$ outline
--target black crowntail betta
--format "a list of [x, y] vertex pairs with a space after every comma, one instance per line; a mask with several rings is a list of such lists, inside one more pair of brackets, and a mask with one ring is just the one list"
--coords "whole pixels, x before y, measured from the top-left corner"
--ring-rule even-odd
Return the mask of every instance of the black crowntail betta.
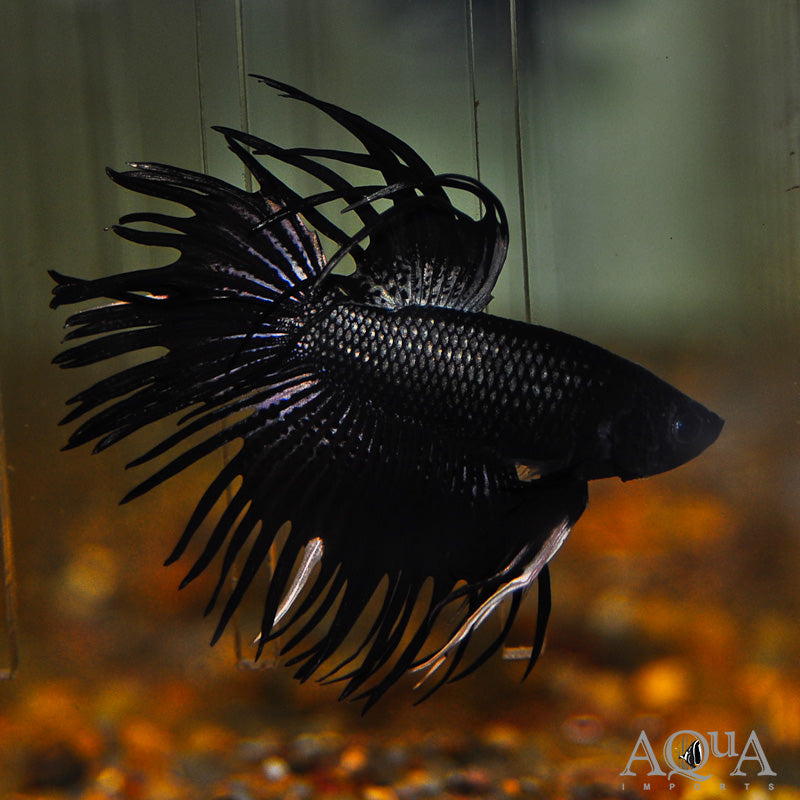
[[[148, 212], [125, 215], [113, 229], [126, 240], [178, 250], [178, 259], [166, 266], [84, 281], [54, 272], [53, 307], [106, 297], [110, 302], [69, 316], [67, 340], [90, 338], [54, 358], [61, 367], [78, 367], [149, 347], [162, 348], [162, 354], [113, 374], [71, 399], [75, 407], [62, 422], [85, 418], [68, 440], [68, 449], [96, 439], [95, 452], [174, 412], [184, 412], [175, 433], [132, 462], [139, 465], [187, 442], [174, 458], [126, 495], [125, 501], [146, 492], [227, 443], [241, 442], [202, 496], [167, 564], [177, 560], [226, 491], [230, 502], [209, 524], [205, 546], [183, 582], [189, 582], [220, 556], [220, 576], [208, 610], [224, 595], [216, 642], [254, 578], [264, 568], [278, 530], [291, 521], [267, 589], [257, 649], [279, 636], [299, 679], [342, 680], [342, 696], [372, 704], [409, 669], [437, 678], [432, 689], [470, 673], [503, 644], [526, 589], [538, 580], [537, 624], [528, 671], [541, 652], [550, 606], [549, 562], [585, 509], [589, 479], [617, 475], [624, 480], [669, 470], [697, 456], [718, 437], [723, 420], [643, 368], [573, 336], [484, 313], [505, 258], [509, 231], [500, 201], [477, 180], [458, 174], [435, 174], [410, 146], [364, 119], [272, 79], [255, 76], [268, 85], [325, 113], [360, 141], [363, 151], [286, 148], [233, 129], [217, 128], [259, 184], [251, 193], [209, 176], [157, 163], [138, 163], [108, 176], [125, 188], [181, 204], [194, 212], [190, 217]], [[326, 187], [313, 196], [300, 196], [255, 157], [263, 156], [305, 172]], [[511, 605], [498, 636], [463, 665], [472, 633], [508, 597]], [[338, 199], [359, 222], [357, 233], [348, 235], [322, 207]], [[478, 220], [454, 207], [447, 190], [473, 195], [485, 209]], [[354, 186], [336, 168], [354, 166], [370, 171], [378, 182]], [[438, 617], [453, 625], [445, 645], [425, 646]], [[339, 247], [327, 260], [314, 230]], [[356, 263], [349, 276], [331, 271], [347, 256]], [[355, 624], [372, 599], [374, 614], [364, 627]], [[234, 585], [228, 577], [240, 553], [241, 571]], [[160, 229], [133, 227], [138, 222], [155, 223]]]

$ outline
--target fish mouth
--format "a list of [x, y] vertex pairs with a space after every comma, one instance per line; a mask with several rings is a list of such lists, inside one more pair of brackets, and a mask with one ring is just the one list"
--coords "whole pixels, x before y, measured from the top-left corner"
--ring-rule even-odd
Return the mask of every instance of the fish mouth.
[[721, 432], [725, 424], [725, 420], [721, 417], [711, 412], [708, 413], [712, 416], [714, 427], [713, 434], [709, 442], [709, 445], [713, 443], [717, 439]]
[[706, 418], [704, 427], [701, 438], [700, 446], [697, 452], [698, 455], [714, 443], [720, 435], [725, 424], [725, 420], [713, 412], [705, 409]]

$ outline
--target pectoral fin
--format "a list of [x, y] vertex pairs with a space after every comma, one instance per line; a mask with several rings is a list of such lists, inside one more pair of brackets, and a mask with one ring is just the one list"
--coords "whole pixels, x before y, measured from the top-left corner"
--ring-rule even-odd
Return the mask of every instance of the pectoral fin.
[[557, 459], [545, 459], [541, 460], [519, 459], [514, 459], [513, 464], [518, 480], [523, 483], [531, 483], [545, 477], [559, 473], [566, 469], [569, 464], [569, 460], [564, 458]]

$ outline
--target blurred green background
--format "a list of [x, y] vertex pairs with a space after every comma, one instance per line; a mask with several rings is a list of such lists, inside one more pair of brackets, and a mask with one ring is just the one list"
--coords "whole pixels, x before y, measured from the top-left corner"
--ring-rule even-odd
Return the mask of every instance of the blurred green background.
[[[0, 11], [0, 371], [10, 515], [18, 553], [22, 647], [21, 687], [35, 675], [70, 675], [82, 661], [64, 642], [76, 625], [139, 625], [120, 658], [134, 664], [161, 630], [159, 617], [168, 602], [183, 603], [169, 617], [176, 650], [171, 668], [205, 645], [211, 626], [199, 619], [203, 593], [172, 601], [179, 574], [159, 568], [202, 485], [203, 475], [117, 511], [116, 502], [138, 479], [121, 469], [143, 446], [141, 438], [94, 459], [86, 452], [58, 453], [66, 434], [56, 426], [66, 399], [104, 370], [65, 373], [48, 364], [61, 343], [63, 314], [50, 312], [48, 268], [87, 277], [168, 261], [172, 256], [124, 243], [104, 228], [149, 201], [113, 186], [103, 170], [137, 160], [168, 162], [242, 183], [241, 168], [211, 124], [242, 128], [283, 145], [350, 146], [335, 123], [244, 76], [250, 72], [268, 74], [365, 116], [411, 144], [437, 171], [476, 174], [500, 197], [509, 215], [513, 242], [491, 311], [560, 327], [656, 367], [728, 419], [721, 441], [685, 472], [685, 485], [709, 488], [731, 506], [736, 534], [710, 568], [723, 571], [738, 557], [757, 571], [732, 588], [736, 613], [796, 615], [800, 460], [798, 335], [800, 324], [800, 4], [751, 0], [623, 0], [518, 2], [516, 43], [511, 41], [508, 4], [494, 0], [418, 2], [294, 0], [3, 0]], [[788, 653], [796, 653], [793, 626], [779, 627]], [[517, 48], [519, 104], [516, 110], [512, 63]], [[89, 638], [101, 661], [106, 650]], [[14, 703], [14, 686], [0, 688]], [[792, 660], [776, 656], [781, 672]], [[149, 583], [138, 572], [159, 573]]]

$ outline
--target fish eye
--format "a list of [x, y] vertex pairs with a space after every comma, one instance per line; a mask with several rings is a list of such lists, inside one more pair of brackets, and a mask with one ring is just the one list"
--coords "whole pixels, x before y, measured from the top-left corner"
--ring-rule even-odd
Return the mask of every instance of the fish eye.
[[701, 431], [702, 425], [702, 420], [693, 410], [688, 410], [674, 415], [671, 425], [671, 430], [672, 434], [679, 444], [686, 445], [694, 441]]

